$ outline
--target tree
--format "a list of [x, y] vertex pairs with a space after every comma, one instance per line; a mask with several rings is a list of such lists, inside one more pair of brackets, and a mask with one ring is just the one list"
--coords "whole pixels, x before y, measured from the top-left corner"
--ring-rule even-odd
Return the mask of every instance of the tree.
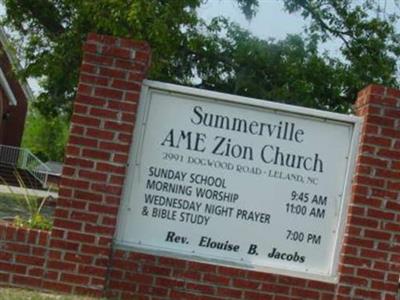
[[[201, 80], [199, 86], [249, 96], [276, 100], [337, 111], [347, 111], [358, 90], [368, 83], [380, 83], [397, 87], [397, 59], [400, 52], [397, 34], [394, 25], [397, 16], [378, 17], [381, 12], [378, 0], [368, 0], [358, 4], [349, 0], [282, 0], [288, 12], [299, 12], [311, 21], [306, 38], [294, 37], [278, 42], [259, 40], [221, 17], [207, 25], [197, 16], [196, 9], [201, 5], [202, 0], [57, 0], [3, 0], [7, 14], [3, 23], [19, 33], [16, 43], [26, 63], [24, 75], [41, 78], [44, 91], [38, 98], [36, 106], [44, 116], [53, 116], [70, 110], [76, 87], [81, 56], [81, 46], [87, 33], [91, 31], [149, 41], [153, 51], [153, 62], [149, 78], [188, 85], [196, 85], [196, 81]], [[344, 61], [317, 52], [317, 44], [330, 38], [340, 38], [343, 42], [342, 52]], [[255, 15], [258, 0], [235, 0], [238, 6], [249, 19]]]
[[34, 108], [30, 108], [25, 127], [25, 131], [23, 137], [22, 146], [29, 149], [42, 160], [46, 161], [50, 160], [55, 161], [62, 161], [64, 157], [64, 150], [68, 135], [69, 124], [68, 120], [64, 117], [59, 116], [55, 117], [43, 116]]
[[[41, 79], [41, 84], [45, 91], [39, 95], [35, 105], [42, 114], [48, 116], [55, 116], [61, 112], [70, 111], [77, 84], [78, 72], [82, 54], [81, 47], [88, 32], [94, 32], [125, 37], [147, 41], [151, 44], [153, 53], [153, 63], [150, 74], [150, 78], [166, 81], [182, 83], [188, 83], [194, 76], [193, 60], [185, 58], [184, 53], [195, 52], [190, 33], [195, 32], [199, 21], [196, 10], [201, 4], [203, 0], [137, 0], [133, 1], [119, 0], [3, 0], [6, 10], [6, 16], [2, 23], [19, 34], [15, 42], [20, 50], [20, 55], [25, 61], [26, 67], [22, 75], [26, 77], [31, 76]], [[238, 6], [248, 18], [254, 15], [258, 0], [237, 0]]]
[[[336, 59], [319, 54], [317, 41], [313, 38], [305, 39], [298, 35], [289, 35], [285, 40], [279, 41], [259, 39], [237, 25], [230, 23], [225, 19], [220, 18], [213, 21], [210, 25], [206, 27], [208, 46], [204, 49], [204, 53], [199, 52], [197, 56], [200, 60], [196, 62], [198, 75], [201, 80], [199, 87], [261, 99], [265, 99], [327, 110], [345, 112], [349, 111], [352, 99], [348, 99], [344, 92], [348, 87], [345, 79], [346, 67]], [[226, 32], [224, 36], [219, 35], [221, 31]], [[218, 49], [218, 51], [210, 51], [210, 49]]]
[[308, 31], [323, 42], [331, 38], [339, 38], [342, 42], [341, 52], [346, 62], [348, 89], [345, 93], [350, 97], [355, 98], [355, 93], [365, 85], [369, 83], [375, 83], [398, 87], [397, 68], [397, 63], [400, 52], [399, 34], [395, 31], [395, 23], [398, 18], [397, 14], [388, 14], [380, 7], [380, 1], [368, 0], [359, 2], [348, 0], [312, 0], [308, 1], [300, 0], [283, 0], [288, 13], [300, 12], [304, 18], [309, 18], [311, 21]]

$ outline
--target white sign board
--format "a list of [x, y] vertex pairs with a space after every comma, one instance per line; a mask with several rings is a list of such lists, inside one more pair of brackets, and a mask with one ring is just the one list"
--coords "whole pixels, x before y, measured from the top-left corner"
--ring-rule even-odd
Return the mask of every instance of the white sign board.
[[334, 281], [337, 269], [338, 250], [341, 242], [346, 211], [346, 198], [349, 189], [355, 150], [358, 138], [359, 118], [206, 91], [147, 81], [142, 91], [129, 168], [119, 219], [117, 240], [119, 244], [172, 256], [265, 271], [330, 281]]

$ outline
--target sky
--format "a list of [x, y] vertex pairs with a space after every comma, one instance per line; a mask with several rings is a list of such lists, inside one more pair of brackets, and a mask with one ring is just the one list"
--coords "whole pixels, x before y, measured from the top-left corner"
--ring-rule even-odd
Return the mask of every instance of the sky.
[[[252, 20], [248, 21], [233, 0], [208, 0], [198, 11], [200, 16], [206, 20], [210, 20], [214, 17], [222, 15], [239, 24], [243, 28], [248, 30], [257, 37], [265, 39], [273, 38], [278, 40], [283, 39], [289, 34], [302, 34], [305, 27], [308, 23], [301, 15], [296, 13], [290, 14], [284, 11], [283, 1], [273, 0], [259, 0], [259, 7], [256, 15]], [[327, 51], [332, 55], [339, 55], [339, 50], [341, 43], [337, 40], [333, 40], [321, 45], [321, 51]]]
[[223, 15], [238, 23], [244, 28], [248, 30], [258, 37], [267, 39], [271, 37], [279, 39], [285, 38], [287, 33], [301, 33], [305, 24], [306, 24], [300, 15], [291, 15], [283, 11], [282, 1], [272, 0], [261, 0], [257, 14], [251, 21], [247, 21], [241, 11], [233, 0], [208, 0], [206, 4], [204, 4], [198, 12], [201, 16], [207, 20], [211, 20], [212, 18], [222, 14]]

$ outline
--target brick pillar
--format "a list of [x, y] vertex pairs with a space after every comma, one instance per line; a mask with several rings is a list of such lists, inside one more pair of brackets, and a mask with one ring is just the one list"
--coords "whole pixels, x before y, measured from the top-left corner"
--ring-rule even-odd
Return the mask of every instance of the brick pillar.
[[376, 85], [370, 85], [359, 93], [356, 105], [356, 111], [359, 116], [364, 117], [364, 122], [361, 134], [361, 141], [353, 187], [353, 197], [349, 211], [349, 217], [342, 257], [340, 280], [337, 290], [338, 299], [364, 299], [395, 300], [398, 293], [398, 285], [400, 269], [400, 130], [400, 91]]
[[104, 289], [118, 210], [132, 136], [141, 85], [149, 65], [150, 49], [146, 43], [94, 34], [90, 34], [84, 46], [84, 53], [77, 95], [74, 105], [69, 141], [66, 150], [66, 154], [55, 215], [54, 228], [51, 235], [49, 256], [46, 265], [47, 270], [43, 288], [75, 293], [89, 293], [101, 296]]

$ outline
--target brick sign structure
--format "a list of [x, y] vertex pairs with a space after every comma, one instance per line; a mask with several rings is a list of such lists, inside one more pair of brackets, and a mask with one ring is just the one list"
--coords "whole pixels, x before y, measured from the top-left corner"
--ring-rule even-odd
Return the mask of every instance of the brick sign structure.
[[146, 43], [106, 36], [90, 34], [85, 45], [79, 85], [72, 118], [71, 133], [67, 148], [53, 230], [48, 232], [18, 228], [0, 223], [0, 284], [5, 285], [109, 297], [113, 299], [281, 299], [374, 299], [397, 300], [400, 267], [400, 91], [376, 85], [369, 86], [359, 93], [355, 108], [358, 115], [364, 118], [361, 135], [361, 141], [354, 179], [343, 245], [340, 251], [338, 283], [331, 283], [260, 272], [141, 253], [119, 247], [114, 242], [118, 213], [132, 139], [140, 91], [150, 60], [150, 48]]

